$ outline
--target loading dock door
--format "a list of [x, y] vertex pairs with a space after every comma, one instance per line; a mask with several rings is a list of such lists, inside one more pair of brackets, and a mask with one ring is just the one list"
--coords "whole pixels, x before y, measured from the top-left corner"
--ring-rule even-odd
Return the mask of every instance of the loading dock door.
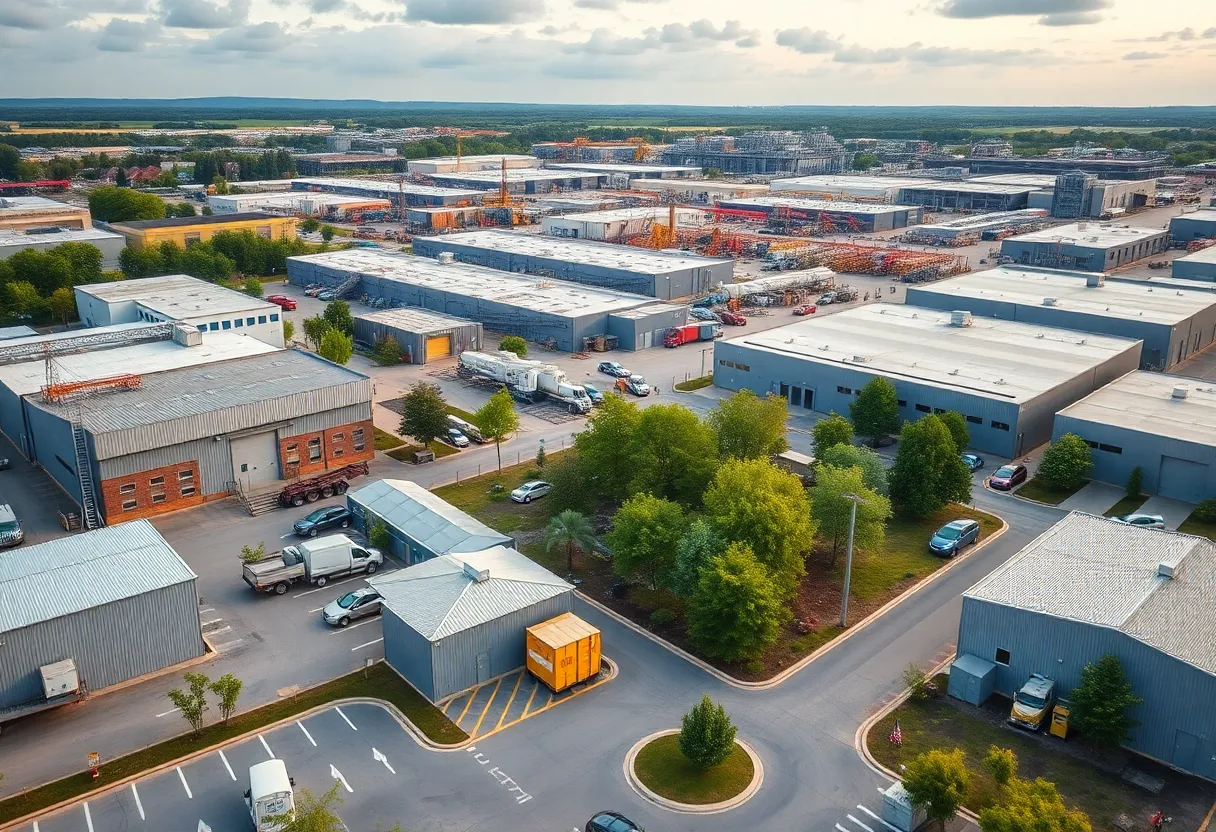
[[275, 430], [263, 433], [231, 439], [230, 446], [234, 479], [246, 489], [280, 480], [278, 453], [278, 445]]
[[1157, 492], [1160, 496], [1187, 502], [1199, 502], [1207, 496], [1206, 485], [1208, 478], [1208, 466], [1202, 463], [1163, 455], [1161, 462]]
[[432, 336], [426, 339], [426, 361], [451, 355], [451, 335]]

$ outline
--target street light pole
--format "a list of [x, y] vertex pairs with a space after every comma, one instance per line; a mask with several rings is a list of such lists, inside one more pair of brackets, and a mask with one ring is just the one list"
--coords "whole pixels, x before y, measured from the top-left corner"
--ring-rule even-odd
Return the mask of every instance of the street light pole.
[[854, 533], [857, 505], [863, 501], [859, 496], [852, 494], [844, 494], [843, 497], [851, 501], [850, 522], [847, 543], [846, 563], [843, 587], [840, 623], [842, 629], [847, 628], [848, 603], [850, 588]]

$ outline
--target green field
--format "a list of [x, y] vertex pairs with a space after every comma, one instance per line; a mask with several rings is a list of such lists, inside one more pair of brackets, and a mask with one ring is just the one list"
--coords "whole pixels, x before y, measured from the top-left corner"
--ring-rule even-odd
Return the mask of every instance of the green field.
[[1100, 126], [1038, 126], [1024, 125], [1023, 126], [991, 127], [973, 128], [978, 132], [990, 134], [1010, 135], [1021, 132], [1040, 131], [1065, 135], [1075, 130], [1085, 130], [1095, 132], [1148, 133], [1160, 130], [1177, 129], [1166, 126], [1130, 127]]

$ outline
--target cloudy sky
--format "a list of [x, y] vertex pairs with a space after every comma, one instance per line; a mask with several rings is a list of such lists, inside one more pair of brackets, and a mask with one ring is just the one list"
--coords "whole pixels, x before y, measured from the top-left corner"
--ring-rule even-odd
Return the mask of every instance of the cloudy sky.
[[0, 0], [0, 97], [175, 97], [215, 95], [582, 103], [1155, 105], [1216, 103], [1216, 0], [219, 0]]

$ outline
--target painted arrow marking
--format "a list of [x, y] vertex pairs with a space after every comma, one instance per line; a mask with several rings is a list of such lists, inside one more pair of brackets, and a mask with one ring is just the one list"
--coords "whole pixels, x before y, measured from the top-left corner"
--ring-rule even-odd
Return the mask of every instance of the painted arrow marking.
[[374, 748], [373, 749], [373, 757], [375, 761], [383, 763], [386, 768], [395, 775], [395, 771], [383, 753]]
[[211, 828], [200, 819], [197, 830], [197, 832], [212, 832]]
[[337, 770], [335, 766], [331, 764], [330, 769], [330, 773], [332, 778], [339, 781], [341, 783], [348, 793], [353, 793], [353, 790], [342, 774]]

